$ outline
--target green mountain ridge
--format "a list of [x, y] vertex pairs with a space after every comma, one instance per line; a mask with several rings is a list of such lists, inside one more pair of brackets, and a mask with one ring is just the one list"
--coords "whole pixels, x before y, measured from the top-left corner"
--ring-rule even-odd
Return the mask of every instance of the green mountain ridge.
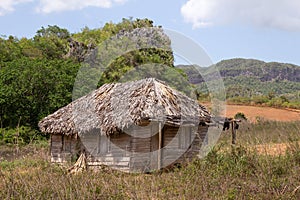
[[292, 97], [299, 96], [300, 86], [300, 67], [296, 65], [284, 63], [270, 62], [268, 63], [260, 60], [236, 58], [237, 59], [224, 60], [212, 66], [206, 68], [202, 67], [196, 68], [191, 65], [178, 65], [177, 67], [185, 71], [187, 74], [191, 83], [199, 86], [201, 91], [205, 90], [205, 86], [204, 75], [206, 81], [214, 81], [210, 76], [213, 68], [217, 69], [222, 77], [228, 98], [237, 96], [246, 97], [250, 97], [260, 95], [277, 95], [275, 96], [285, 95], [292, 98]]

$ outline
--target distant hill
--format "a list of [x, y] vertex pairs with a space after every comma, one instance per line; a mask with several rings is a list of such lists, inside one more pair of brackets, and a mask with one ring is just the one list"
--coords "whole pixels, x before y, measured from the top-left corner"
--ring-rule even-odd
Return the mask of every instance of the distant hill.
[[[219, 70], [220, 74], [223, 79], [228, 98], [238, 96], [242, 96], [249, 97], [257, 95], [273, 95], [278, 96], [283, 95], [292, 96], [299, 95], [300, 87], [300, 67], [292, 64], [280, 63], [273, 62], [267, 63], [262, 61], [251, 59], [238, 59], [224, 60], [208, 68], [200, 68], [201, 74], [209, 76], [211, 70], [214, 66]], [[177, 67], [185, 71], [187, 74], [191, 83], [196, 84], [201, 87], [205, 87], [204, 80], [193, 66], [183, 65], [178, 65]]]

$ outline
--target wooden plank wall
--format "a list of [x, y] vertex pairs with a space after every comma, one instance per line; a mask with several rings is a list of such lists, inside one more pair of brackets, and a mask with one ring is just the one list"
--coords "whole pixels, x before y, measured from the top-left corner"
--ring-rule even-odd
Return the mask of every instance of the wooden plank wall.
[[57, 163], [63, 162], [62, 158], [61, 158], [62, 156], [61, 155], [63, 147], [62, 135], [51, 135], [51, 145], [50, 149], [51, 155], [51, 162], [59, 162]]
[[167, 166], [175, 161], [177, 162], [177, 159], [185, 152], [187, 148], [186, 146], [190, 140], [190, 136], [189, 131], [186, 135], [188, 127], [178, 127], [166, 126], [164, 127], [163, 136], [163, 141], [162, 160], [163, 166]]
[[[70, 161], [72, 156], [76, 155], [79, 151], [84, 149], [87, 156], [88, 166], [97, 168], [106, 165], [119, 170], [130, 171], [143, 172], [158, 168], [158, 123], [152, 123], [152, 124], [141, 129], [134, 130], [133, 135], [139, 137], [133, 137], [124, 133], [108, 137], [108, 141], [104, 141], [100, 134], [95, 133], [87, 134], [83, 137], [76, 139], [75, 137], [59, 135], [51, 135], [51, 162], [63, 162]], [[208, 127], [204, 126], [195, 127], [187, 126], [176, 127], [165, 125], [162, 131], [162, 139], [161, 162], [163, 166], [175, 160], [175, 163], [180, 163], [187, 162], [194, 158], [199, 152], [202, 143], [207, 133]], [[193, 143], [190, 145], [192, 139], [194, 139]]]
[[72, 157], [77, 155], [79, 150], [78, 149], [78, 140], [73, 136], [57, 135], [53, 135], [52, 133], [51, 138], [51, 145], [50, 149], [51, 155], [51, 162], [61, 163], [66, 162], [70, 162]]
[[[95, 134], [86, 135], [82, 138], [82, 142], [86, 149], [87, 159], [89, 167], [96, 168], [100, 168], [104, 165], [116, 169], [124, 171], [129, 171], [130, 156], [128, 152], [130, 152], [130, 136], [126, 134], [122, 134], [108, 137]], [[105, 145], [105, 147], [102, 146]]]
[[170, 164], [174, 160], [173, 164], [180, 163], [185, 163], [190, 161], [195, 158], [198, 154], [205, 137], [207, 133], [208, 127], [206, 126], [192, 127], [194, 126], [181, 126], [179, 129], [175, 127], [166, 127], [164, 134], [164, 144], [163, 155], [163, 161], [164, 165]]
[[114, 135], [109, 138], [107, 142], [111, 144], [108, 145], [108, 150], [106, 154], [100, 153], [98, 155], [95, 159], [96, 162], [101, 162], [101, 164], [109, 166], [112, 168], [124, 171], [129, 171], [129, 167], [130, 157], [129, 152], [130, 154], [130, 136], [126, 134], [117, 134], [119, 135]]
[[130, 166], [130, 170], [136, 172], [142, 172], [149, 171], [150, 168], [151, 170], [151, 141], [152, 125], [150, 125], [144, 127], [140, 129], [134, 129], [133, 132], [133, 136], [131, 139], [130, 148], [131, 146], [131, 152]]
[[80, 137], [80, 139], [82, 144], [85, 150], [86, 155], [92, 157], [90, 156], [95, 155], [99, 152], [98, 151], [99, 135], [96, 133], [87, 133]]
[[192, 143], [192, 144], [187, 150], [176, 162], [177, 163], [186, 163], [191, 161], [196, 158], [199, 153], [199, 152], [207, 134], [208, 128], [208, 126], [200, 126], [198, 127], [193, 127], [190, 129], [191, 133], [192, 134], [196, 134]]

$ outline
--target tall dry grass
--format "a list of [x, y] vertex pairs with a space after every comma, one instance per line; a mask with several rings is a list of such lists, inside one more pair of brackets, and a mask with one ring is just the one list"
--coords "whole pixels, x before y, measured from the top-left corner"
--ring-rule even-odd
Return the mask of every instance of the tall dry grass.
[[[167, 171], [155, 172], [151, 174], [127, 174], [107, 168], [97, 172], [89, 171], [76, 175], [67, 174], [65, 168], [48, 162], [48, 153], [47, 148], [43, 147], [36, 148], [25, 155], [16, 156], [14, 160], [8, 161], [2, 160], [0, 164], [0, 199], [300, 199], [300, 149], [298, 143], [289, 143], [288, 150], [285, 154], [276, 156], [261, 155], [251, 149], [251, 145], [255, 145], [259, 142], [295, 141], [300, 139], [298, 123], [287, 123], [267, 122], [271, 124], [258, 124], [254, 125], [246, 124], [239, 129], [238, 136], [238, 145], [231, 147], [229, 134], [224, 133], [215, 148], [203, 159], [195, 161], [185, 166]], [[286, 134], [279, 132], [285, 130]], [[229, 149], [224, 152], [224, 148]]]

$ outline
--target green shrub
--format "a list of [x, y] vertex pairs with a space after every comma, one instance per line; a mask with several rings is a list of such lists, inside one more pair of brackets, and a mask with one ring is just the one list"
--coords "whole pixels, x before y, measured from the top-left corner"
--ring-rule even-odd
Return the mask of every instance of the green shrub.
[[240, 112], [239, 112], [235, 114], [234, 118], [237, 119], [247, 120], [247, 118], [244, 113]]
[[2, 144], [17, 144], [22, 145], [32, 143], [39, 140], [43, 140], [42, 141], [47, 139], [47, 137], [38, 131], [27, 126], [19, 126], [21, 127], [13, 128], [4, 128], [0, 129], [0, 140]]

